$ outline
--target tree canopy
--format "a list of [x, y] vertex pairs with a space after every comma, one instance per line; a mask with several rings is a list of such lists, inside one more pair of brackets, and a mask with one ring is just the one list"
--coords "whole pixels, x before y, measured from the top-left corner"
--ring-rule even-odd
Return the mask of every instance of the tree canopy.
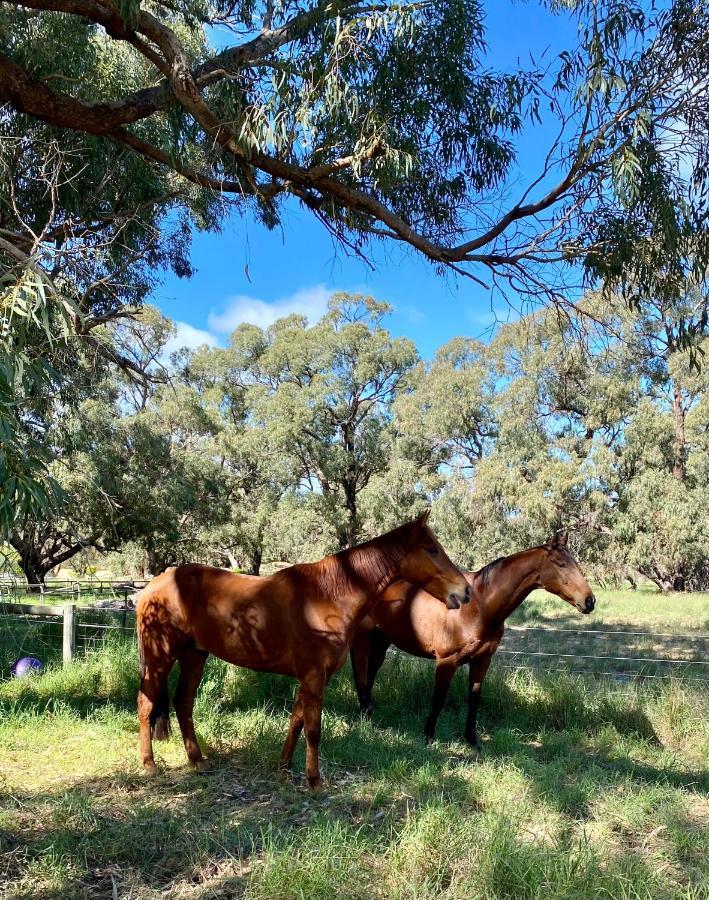
[[[631, 292], [645, 291], [661, 276], [667, 285], [690, 272], [703, 277], [709, 257], [706, 229], [709, 49], [709, 11], [704, 3], [678, 0], [657, 7], [632, 0], [553, 0], [541, 6], [578, 24], [578, 41], [554, 60], [532, 60], [526, 68], [496, 70], [487, 51], [484, 3], [461, 0], [228, 2], [196, 0], [143, 6], [135, 0], [3, 0], [0, 9], [0, 101], [4, 101], [5, 167], [13, 167], [13, 146], [21, 146], [25, 171], [39, 170], [47, 145], [89, 161], [81, 176], [95, 186], [87, 195], [68, 178], [64, 225], [96, 208], [91, 221], [149, 201], [168, 208], [190, 184], [206, 209], [213, 197], [224, 197], [274, 225], [285, 197], [296, 196], [345, 246], [365, 255], [371, 239], [388, 238], [410, 245], [438, 264], [529, 291], [554, 293], [539, 267], [580, 260], [591, 277], [602, 277]], [[543, 116], [554, 134], [538, 172], [516, 190], [507, 180], [528, 136]], [[91, 171], [91, 160], [108, 159], [107, 178]], [[124, 171], [119, 195], [110, 171], [117, 162]]]
[[[539, 9], [572, 20], [578, 38], [554, 59], [532, 54], [527, 64], [500, 67], [488, 42], [484, 3], [465, 0], [180, 0], [176, 3], [102, 0], [0, 0], [0, 432], [1, 530], [6, 536], [27, 513], [46, 510], [59, 491], [46, 466], [55, 455], [33, 398], [44, 394], [52, 404], [65, 385], [62, 362], [77, 347], [131, 374], [144, 406], [134, 414], [144, 423], [154, 413], [151, 381], [164, 367], [158, 356], [136, 356], [129, 331], [106, 327], [141, 308], [166, 268], [190, 276], [189, 244], [194, 228], [217, 229], [234, 210], [276, 227], [289, 197], [318, 219], [343, 249], [369, 260], [374, 241], [391, 241], [417, 251], [444, 271], [460, 273], [516, 298], [547, 301], [561, 313], [561, 332], [603, 326], [608, 336], [621, 334], [645, 353], [640, 380], [655, 409], [662, 407], [661, 391], [671, 390], [673, 478], [684, 485], [692, 475], [686, 433], [698, 402], [689, 373], [701, 353], [707, 322], [709, 151], [709, 5], [692, 0], [655, 4], [629, 0], [547, 0]], [[216, 420], [235, 386], [207, 369], [199, 376], [225, 394], [202, 414], [213, 423], [200, 441], [230, 443], [258, 417], [273, 435], [289, 435], [321, 497], [343, 516], [333, 527], [340, 543], [352, 540], [370, 515], [383, 515], [389, 459], [396, 459], [397, 502], [405, 505], [437, 488], [444, 464], [464, 476], [486, 463], [491, 447], [516, 446], [515, 406], [502, 422], [491, 387], [509, 378], [513, 353], [502, 354], [488, 371], [488, 350], [462, 342], [448, 348], [424, 379], [409, 411], [398, 381], [415, 383], [414, 352], [361, 322], [333, 327], [335, 332], [314, 355], [331, 377], [328, 383], [304, 370], [294, 392], [284, 340], [300, 354], [309, 329], [294, 321], [264, 335], [245, 330], [220, 366], [240, 368], [254, 383], [240, 386], [245, 417], [230, 436]], [[294, 503], [298, 487], [269, 477], [251, 452], [233, 469], [233, 491], [245, 491], [242, 467], [282, 502]], [[604, 417], [602, 396], [591, 409], [580, 388], [567, 417], [567, 442], [582, 440], [573, 429], [599, 434], [594, 416]], [[525, 430], [519, 471], [541, 467], [547, 433], [540, 425], [536, 437]], [[478, 399], [463, 415], [442, 387], [446, 379]], [[546, 373], [544, 402], [553, 405], [570, 386]], [[347, 360], [353, 352], [372, 355], [370, 373], [362, 377]], [[248, 524], [255, 568], [265, 525]], [[227, 556], [237, 535], [233, 521], [221, 535]], [[532, 170], [524, 155], [531, 139], [542, 162]], [[535, 385], [519, 375], [531, 412]], [[391, 431], [394, 407], [411, 428]], [[605, 427], [626, 438], [611, 409]], [[392, 373], [379, 386], [377, 366]], [[293, 420], [303, 425], [294, 441]]]
[[[9, 540], [29, 580], [89, 548], [121, 551], [123, 560], [135, 559], [138, 572], [157, 572], [178, 561], [197, 560], [258, 573], [263, 563], [314, 559], [390, 528], [432, 505], [438, 532], [457, 559], [471, 567], [545, 540], [557, 527], [571, 527], [575, 549], [596, 577], [613, 581], [651, 579], [665, 591], [708, 587], [709, 518], [705, 500], [709, 464], [707, 371], [691, 366], [689, 351], [670, 347], [647, 318], [629, 309], [615, 319], [616, 337], [600, 328], [592, 334], [546, 310], [505, 326], [489, 344], [459, 337], [440, 348], [431, 362], [419, 361], [413, 344], [386, 331], [387, 304], [359, 295], [334, 295], [325, 318], [311, 326], [298, 315], [279, 320], [267, 329], [239, 325], [225, 347], [183, 351], [166, 360], [164, 349], [173, 332], [170, 321], [150, 307], [130, 325], [107, 326], [103, 339], [127, 348], [126, 327], [139, 369], [161, 365], [171, 373], [166, 382], [148, 382], [145, 392], [111, 366], [73, 365], [67, 396], [36, 408], [37, 435], [63, 496], [58, 510], [15, 524]], [[597, 310], [606, 301], [595, 294], [582, 301]]]

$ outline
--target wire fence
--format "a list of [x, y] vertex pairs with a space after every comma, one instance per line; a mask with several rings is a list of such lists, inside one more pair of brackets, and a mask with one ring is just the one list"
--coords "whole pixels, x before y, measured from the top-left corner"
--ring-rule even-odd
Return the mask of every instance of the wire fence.
[[709, 682], [709, 633], [658, 633], [617, 629], [571, 629], [548, 626], [511, 626], [506, 629], [505, 637], [498, 650], [500, 665], [511, 668], [527, 667], [547, 671], [561, 671], [579, 675], [602, 676], [623, 680], [633, 679], [674, 677]]
[[[709, 633], [658, 633], [617, 629], [565, 628], [546, 625], [509, 626], [496, 655], [495, 666], [510, 669], [526, 668], [546, 672], [560, 672], [589, 677], [604, 677], [623, 681], [674, 677], [709, 683]], [[100, 651], [109, 641], [135, 641], [135, 612], [130, 599], [144, 583], [122, 581], [82, 584], [75, 582], [49, 586], [40, 594], [21, 594], [8, 595], [3, 584], [0, 596], [0, 676], [6, 677], [13, 662], [25, 655], [35, 656], [47, 663]], [[37, 605], [38, 599], [44, 604], [50, 599], [61, 605]], [[25, 603], [14, 602], [21, 597]]]
[[144, 580], [119, 579], [113, 580], [99, 579], [77, 580], [49, 580], [44, 583], [30, 584], [13, 576], [1, 575], [0, 580], [0, 602], [39, 602], [43, 603], [54, 600], [61, 602], [73, 602], [78, 605], [87, 604], [103, 600], [127, 605], [132, 595], [148, 582]]
[[69, 661], [88, 652], [101, 650], [108, 641], [133, 641], [135, 632], [135, 615], [132, 598], [146, 581], [58, 581], [40, 585], [19, 584], [4, 579], [0, 584], [0, 677], [6, 677], [13, 663], [23, 656], [34, 656], [46, 664]]

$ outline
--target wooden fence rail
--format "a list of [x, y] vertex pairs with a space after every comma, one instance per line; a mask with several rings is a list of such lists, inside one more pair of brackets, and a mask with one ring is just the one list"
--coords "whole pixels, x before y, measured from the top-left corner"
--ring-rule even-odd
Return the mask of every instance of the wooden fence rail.
[[74, 603], [68, 603], [60, 605], [50, 605], [8, 602], [0, 600], [0, 616], [7, 615], [15, 617], [39, 617], [47, 619], [61, 619], [62, 625], [62, 658], [64, 666], [70, 664], [76, 655], [78, 624], [78, 612], [85, 610], [105, 616], [121, 618], [121, 625], [113, 626], [101, 626], [97, 624], [93, 624], [94, 629], [100, 627], [123, 630], [126, 626], [126, 616], [135, 611], [125, 608], [114, 609], [103, 607], [79, 607]]
[[[599, 675], [625, 678], [660, 678], [675, 674], [688, 679], [709, 683], [709, 633], [680, 634], [643, 632], [618, 629], [568, 629], [546, 625], [510, 626], [499, 652], [497, 665], [506, 668], [530, 667], [550, 671], [557, 669], [580, 675]], [[79, 651], [100, 645], [110, 633], [127, 635], [133, 632], [134, 609], [127, 607], [88, 606], [77, 603], [78, 597], [72, 597], [71, 601], [59, 605], [7, 602], [0, 598], [0, 634], [3, 618], [49, 624], [58, 639], [58, 626], [61, 626], [62, 659], [65, 665], [69, 664]]]

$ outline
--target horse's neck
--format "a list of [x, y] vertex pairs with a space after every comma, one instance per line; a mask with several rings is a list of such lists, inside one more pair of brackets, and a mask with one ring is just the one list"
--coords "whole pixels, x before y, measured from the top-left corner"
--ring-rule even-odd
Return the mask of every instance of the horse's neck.
[[375, 598], [391, 584], [398, 576], [404, 554], [396, 542], [378, 541], [344, 551], [324, 561], [322, 589], [341, 606], [347, 606], [352, 614], [356, 615], [361, 612], [369, 601], [373, 603]]
[[540, 550], [535, 548], [501, 560], [489, 574], [487, 588], [480, 592], [481, 600], [480, 604], [482, 617], [487, 622], [500, 624], [505, 621], [535, 588], [539, 587]]

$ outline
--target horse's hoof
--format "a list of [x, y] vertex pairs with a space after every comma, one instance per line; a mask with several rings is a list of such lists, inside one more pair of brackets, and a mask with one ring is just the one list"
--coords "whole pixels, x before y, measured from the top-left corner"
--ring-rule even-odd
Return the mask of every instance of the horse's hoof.
[[198, 760], [193, 763], [195, 768], [198, 773], [204, 773], [212, 771], [213, 766], [211, 761], [205, 758], [203, 758]]
[[279, 776], [282, 782], [286, 784], [294, 784], [294, 776], [292, 770], [286, 766], [279, 766]]
[[324, 787], [323, 782], [320, 776], [317, 776], [312, 778], [308, 778], [310, 788], [313, 792], [318, 793], [322, 792]]
[[153, 776], [157, 775], [159, 771], [157, 766], [154, 761], [143, 762], [144, 774], [147, 776]]

